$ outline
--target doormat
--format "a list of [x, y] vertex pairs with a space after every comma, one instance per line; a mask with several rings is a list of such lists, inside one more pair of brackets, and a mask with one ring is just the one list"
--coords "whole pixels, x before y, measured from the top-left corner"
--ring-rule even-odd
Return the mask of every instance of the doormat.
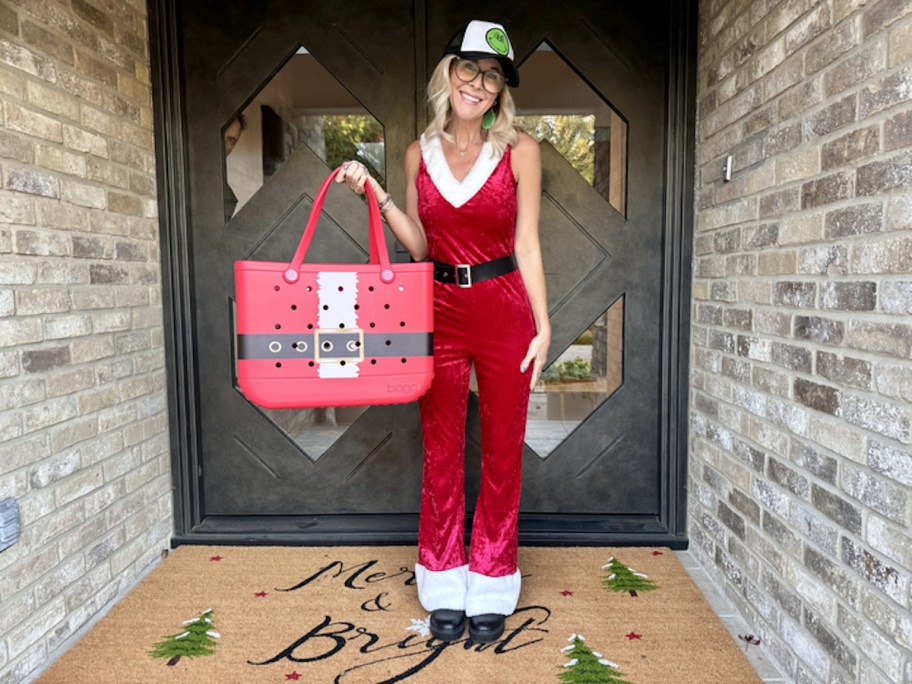
[[414, 573], [416, 547], [227, 547], [182, 546], [172, 553], [38, 680], [41, 684], [129, 682], [297, 682], [353, 684], [470, 682], [508, 684], [595, 682], [641, 684], [690, 682], [736, 684], [761, 682], [742, 651], [717, 618], [672, 551], [665, 548], [519, 548], [519, 565], [523, 581], [519, 604], [500, 639], [491, 644], [474, 644], [466, 634], [456, 642], [441, 642], [429, 636], [428, 615], [417, 600]]

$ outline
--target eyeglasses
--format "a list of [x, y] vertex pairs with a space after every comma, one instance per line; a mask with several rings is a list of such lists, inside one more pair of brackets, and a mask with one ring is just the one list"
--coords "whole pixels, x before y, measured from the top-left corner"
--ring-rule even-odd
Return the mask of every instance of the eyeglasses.
[[454, 71], [457, 77], [462, 81], [466, 83], [471, 83], [480, 73], [482, 76], [482, 83], [484, 90], [493, 94], [497, 94], [501, 92], [505, 85], [505, 76], [499, 71], [494, 69], [488, 70], [482, 70], [476, 62], [465, 59], [460, 59], [455, 62]]

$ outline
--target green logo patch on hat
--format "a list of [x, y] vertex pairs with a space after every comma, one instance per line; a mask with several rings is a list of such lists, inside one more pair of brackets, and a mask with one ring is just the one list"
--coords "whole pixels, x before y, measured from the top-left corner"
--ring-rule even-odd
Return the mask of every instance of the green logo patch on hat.
[[509, 49], [509, 43], [505, 32], [499, 28], [492, 28], [487, 31], [485, 38], [488, 45], [497, 53], [504, 56], [508, 55]]

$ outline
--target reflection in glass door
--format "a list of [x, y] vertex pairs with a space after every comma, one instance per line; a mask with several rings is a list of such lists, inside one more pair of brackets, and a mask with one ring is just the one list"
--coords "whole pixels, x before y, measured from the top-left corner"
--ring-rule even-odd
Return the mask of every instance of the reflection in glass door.
[[[623, 117], [592, 88], [547, 42], [543, 42], [519, 67], [524, 86], [513, 93], [517, 106], [516, 123], [534, 137], [552, 146], [580, 176], [604, 198], [609, 206], [622, 215], [626, 214], [627, 172], [627, 124]], [[563, 441], [622, 384], [624, 353], [624, 298], [621, 294], [546, 368], [531, 395], [525, 443], [544, 459]]]
[[[224, 128], [226, 158], [225, 165], [225, 221], [229, 221], [303, 145], [325, 162], [329, 171], [350, 158], [362, 161], [381, 184], [386, 185], [386, 165], [383, 127], [349, 91], [302, 46], [290, 58], [235, 119]], [[319, 459], [369, 407], [368, 406], [306, 409], [260, 409], [313, 460]]]

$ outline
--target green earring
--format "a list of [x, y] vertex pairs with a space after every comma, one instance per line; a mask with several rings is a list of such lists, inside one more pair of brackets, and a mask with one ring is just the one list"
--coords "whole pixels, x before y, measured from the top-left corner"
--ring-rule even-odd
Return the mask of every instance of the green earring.
[[492, 106], [485, 114], [482, 120], [482, 129], [487, 130], [491, 128], [495, 122], [496, 116], [494, 112]]

